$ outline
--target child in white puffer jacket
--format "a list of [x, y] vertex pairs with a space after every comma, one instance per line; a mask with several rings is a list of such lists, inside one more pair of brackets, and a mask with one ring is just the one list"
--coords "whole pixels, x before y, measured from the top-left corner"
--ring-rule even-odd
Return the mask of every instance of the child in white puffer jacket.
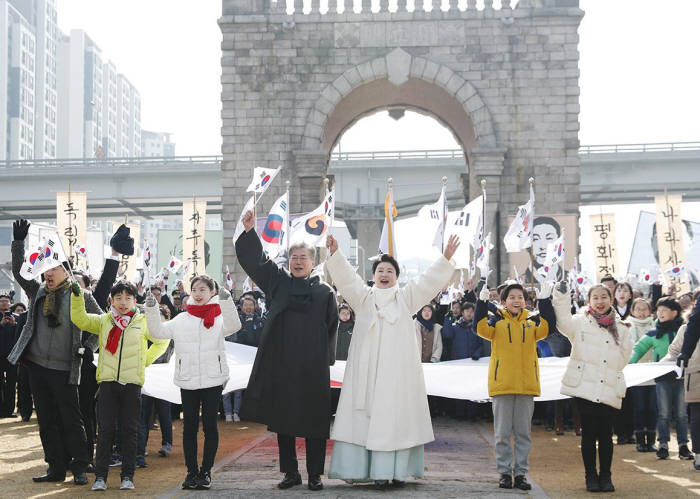
[[[166, 322], [161, 322], [159, 309], [155, 298], [149, 293], [145, 305], [145, 313], [149, 330], [154, 338], [172, 338], [175, 345], [175, 363], [174, 382], [181, 390], [184, 425], [183, 430], [183, 447], [188, 474], [182, 485], [182, 489], [209, 489], [211, 485], [211, 471], [218, 446], [217, 413], [222, 390], [229, 377], [225, 351], [225, 337], [239, 330], [241, 323], [230, 295], [222, 286], [217, 297], [215, 281], [210, 276], [198, 275], [191, 281], [191, 294], [187, 303], [187, 311]], [[200, 408], [202, 415], [202, 424], [205, 438], [202, 465], [198, 468], [197, 457], [197, 432]]]

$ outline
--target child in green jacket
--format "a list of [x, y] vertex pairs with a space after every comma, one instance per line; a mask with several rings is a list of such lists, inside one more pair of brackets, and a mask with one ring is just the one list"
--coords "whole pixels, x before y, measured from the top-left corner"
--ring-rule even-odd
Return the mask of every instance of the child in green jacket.
[[[96, 477], [92, 490], [105, 490], [111, 450], [117, 417], [119, 418], [122, 455], [121, 484], [120, 489], [134, 489], [133, 483], [140, 412], [140, 396], [145, 377], [145, 368], [167, 350], [170, 340], [156, 340], [149, 335], [145, 317], [136, 307], [137, 289], [131, 282], [119, 281], [111, 288], [111, 308], [109, 312], [99, 315], [86, 313], [83, 293], [77, 283], [72, 283], [71, 320], [79, 329], [99, 336], [99, 353], [96, 377], [99, 384], [97, 405], [98, 423], [98, 434], [95, 472]], [[153, 342], [149, 348], [148, 341]]]
[[[683, 378], [678, 379], [674, 371], [656, 379], [657, 421], [659, 447], [656, 454], [659, 459], [665, 459], [669, 458], [668, 442], [670, 438], [670, 421], [672, 414], [676, 414], [676, 430], [680, 459], [692, 460], [694, 457], [688, 448], [688, 424], [686, 406], [684, 396]], [[651, 349], [653, 349], [653, 361], [657, 362], [665, 356], [670, 345], [683, 323], [680, 304], [672, 298], [661, 298], [656, 305], [657, 320], [655, 324], [655, 329], [651, 330], [635, 344], [630, 363], [636, 363]]]

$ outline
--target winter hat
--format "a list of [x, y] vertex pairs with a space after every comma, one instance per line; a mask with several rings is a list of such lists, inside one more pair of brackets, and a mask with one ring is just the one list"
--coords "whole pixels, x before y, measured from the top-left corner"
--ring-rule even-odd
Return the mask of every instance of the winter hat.
[[657, 308], [662, 306], [675, 311], [681, 315], [682, 309], [678, 301], [672, 298], [665, 297], [658, 300], [656, 304]]
[[110, 246], [116, 251], [123, 255], [130, 256], [134, 254], [134, 239], [130, 235], [130, 229], [126, 225], [122, 224], [117, 230], [110, 240]]

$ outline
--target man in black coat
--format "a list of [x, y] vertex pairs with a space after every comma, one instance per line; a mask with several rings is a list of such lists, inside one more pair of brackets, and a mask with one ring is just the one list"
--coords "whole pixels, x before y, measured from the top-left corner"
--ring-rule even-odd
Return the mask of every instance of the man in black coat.
[[269, 310], [243, 403], [242, 419], [265, 424], [278, 435], [280, 470], [286, 476], [278, 486], [283, 489], [301, 484], [301, 477], [298, 471], [294, 437], [304, 437], [306, 441], [308, 484], [309, 490], [321, 490], [323, 486], [320, 476], [324, 471], [326, 441], [329, 436], [331, 395], [329, 366], [334, 364], [338, 321], [336, 298], [332, 288], [311, 275], [314, 265], [314, 249], [307, 245], [294, 245], [290, 247], [289, 271], [280, 268], [264, 255], [261, 243], [253, 228], [255, 221], [253, 213], [248, 211], [242, 220], [245, 230], [235, 242], [236, 254], [243, 269], [265, 294], [269, 302]]
[[11, 297], [6, 294], [0, 294], [0, 418], [14, 418], [15, 400], [15, 392], [17, 377], [17, 368], [8, 361], [7, 357], [17, 340], [17, 317], [10, 311]]

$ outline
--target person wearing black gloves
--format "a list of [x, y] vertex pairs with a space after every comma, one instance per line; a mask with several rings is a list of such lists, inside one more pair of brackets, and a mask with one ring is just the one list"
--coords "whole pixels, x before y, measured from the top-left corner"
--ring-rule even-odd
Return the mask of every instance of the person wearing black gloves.
[[[30, 224], [27, 220], [19, 219], [13, 223], [12, 262], [13, 275], [28, 297], [29, 306], [27, 320], [8, 359], [14, 365], [20, 362], [28, 368], [30, 386], [36, 409], [40, 435], [46, 461], [49, 466], [46, 474], [34, 478], [34, 482], [62, 482], [65, 478], [67, 468], [72, 469], [75, 485], [88, 484], [86, 469], [88, 464], [87, 439], [81, 416], [78, 393], [83, 349], [88, 347], [94, 351], [97, 347], [97, 338], [93, 337], [83, 342], [81, 331], [70, 322], [70, 293], [67, 267], [62, 266], [54, 267], [43, 273], [44, 284], [23, 278], [19, 273], [25, 258], [24, 251], [24, 241], [28, 233]], [[100, 314], [100, 308], [91, 296], [87, 295], [89, 311]]]
[[[105, 264], [99, 280], [92, 291], [89, 278], [89, 277], [81, 272], [75, 270], [74, 275], [78, 284], [83, 290], [90, 291], [98, 306], [103, 310], [107, 309], [110, 290], [116, 279], [119, 267], [119, 261], [122, 254], [133, 255], [134, 247], [134, 240], [129, 235], [130, 229], [123, 223], [117, 230], [111, 239], [112, 255], [105, 260]], [[84, 351], [81, 369], [80, 384], [78, 388], [81, 413], [86, 433], [88, 454], [88, 471], [92, 472], [94, 468], [94, 453], [97, 424], [95, 418], [96, 396], [98, 386], [96, 378], [96, 367], [94, 363], [94, 352], [87, 347]], [[87, 341], [91, 337], [90, 333], [83, 332], [83, 341]]]

